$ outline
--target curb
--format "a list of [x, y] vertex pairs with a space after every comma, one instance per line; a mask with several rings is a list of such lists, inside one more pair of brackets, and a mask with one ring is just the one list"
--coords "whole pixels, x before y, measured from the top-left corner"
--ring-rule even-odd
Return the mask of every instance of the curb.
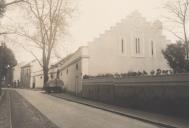
[[114, 110], [105, 108], [104, 107], [100, 107], [100, 106], [87, 103], [86, 103], [79, 101], [63, 97], [59, 96], [52, 95], [50, 94], [52, 96], [62, 99], [72, 102], [78, 103], [84, 105], [91, 107], [92, 107], [106, 111], [110, 112], [124, 116], [134, 119], [148, 123], [150, 123], [156, 125], [157, 125], [168, 128], [181, 128], [179, 127], [173, 126], [168, 124], [157, 122], [146, 119], [136, 116], [129, 114]]

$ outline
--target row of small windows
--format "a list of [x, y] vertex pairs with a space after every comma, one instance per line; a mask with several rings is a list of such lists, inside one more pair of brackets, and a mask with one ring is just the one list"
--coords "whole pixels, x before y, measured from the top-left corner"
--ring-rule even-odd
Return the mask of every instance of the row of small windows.
[[[52, 72], [49, 77], [52, 79], [54, 78], [54, 76]], [[67, 67], [66, 74], [70, 73], [69, 72], [68, 68]], [[78, 69], [78, 65], [77, 63], [75, 68], [76, 68], [77, 71]], [[44, 78], [41, 76], [40, 76], [39, 75], [40, 79]], [[62, 76], [63, 72], [62, 74], [62, 71], [60, 75]], [[59, 74], [59, 73], [58, 72], [58, 74]]]
[[[54, 78], [54, 76], [52, 72], [49, 77], [52, 79]], [[77, 63], [75, 67], [76, 69], [77, 71], [79, 67]], [[70, 73], [69, 72], [69, 69], [67, 67], [66, 74]], [[44, 78], [41, 76], [40, 76], [39, 75], [40, 79]], [[61, 77], [63, 73], [61, 71]], [[59, 73], [58, 72], [58, 74], [59, 74]]]
[[[137, 54], [141, 54], [141, 39], [137, 37], [136, 39], [135, 37], [135, 53]], [[124, 44], [125, 46], [124, 41], [125, 40], [121, 39], [121, 51], [122, 55], [125, 51], [124, 52], [125, 48], [124, 50], [125, 47]], [[153, 57], [154, 53], [154, 43], [152, 40], [150, 46], [151, 44], [151, 54]]]

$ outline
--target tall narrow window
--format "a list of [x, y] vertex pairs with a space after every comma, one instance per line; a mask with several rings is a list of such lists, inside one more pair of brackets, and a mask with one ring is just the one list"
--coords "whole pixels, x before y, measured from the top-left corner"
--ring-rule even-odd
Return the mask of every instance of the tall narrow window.
[[136, 54], [140, 54], [140, 38], [135, 38], [135, 44], [136, 46], [135, 45]]
[[138, 41], [136, 37], [135, 42], [135, 46], [136, 44], [135, 48], [137, 54], [138, 52]]
[[151, 51], [152, 57], [154, 54], [154, 43], [155, 42], [151, 41]]
[[138, 37], [138, 53], [140, 53], [140, 39]]
[[78, 64], [76, 64], [76, 70], [78, 70]]
[[124, 53], [124, 40], [122, 38], [121, 43], [121, 52]]

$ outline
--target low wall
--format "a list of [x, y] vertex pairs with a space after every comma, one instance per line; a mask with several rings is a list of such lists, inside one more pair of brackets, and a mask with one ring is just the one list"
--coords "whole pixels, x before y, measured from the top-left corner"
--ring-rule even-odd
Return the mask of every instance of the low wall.
[[149, 111], [160, 112], [166, 114], [179, 115], [177, 116], [189, 117], [189, 75], [178, 75], [176, 76], [148, 76], [134, 77], [130, 77], [119, 79], [108, 77], [110, 78], [92, 78], [83, 80], [83, 89], [82, 96], [86, 98], [112, 104], [120, 105], [121, 106], [135, 108]]

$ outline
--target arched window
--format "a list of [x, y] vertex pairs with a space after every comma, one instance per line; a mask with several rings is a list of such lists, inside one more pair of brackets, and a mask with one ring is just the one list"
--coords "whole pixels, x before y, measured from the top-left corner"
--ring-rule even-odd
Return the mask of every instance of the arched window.
[[135, 38], [135, 50], [136, 54], [140, 54], [141, 52], [141, 48], [140, 44], [141, 46], [140, 42], [140, 38], [136, 37], [138, 38]]
[[140, 55], [141, 50], [140, 52], [140, 38], [138, 38], [138, 52]]
[[121, 39], [121, 53], [124, 53], [124, 41], [125, 40]]
[[155, 42], [151, 41], [151, 55], [154, 56], [154, 43]]

